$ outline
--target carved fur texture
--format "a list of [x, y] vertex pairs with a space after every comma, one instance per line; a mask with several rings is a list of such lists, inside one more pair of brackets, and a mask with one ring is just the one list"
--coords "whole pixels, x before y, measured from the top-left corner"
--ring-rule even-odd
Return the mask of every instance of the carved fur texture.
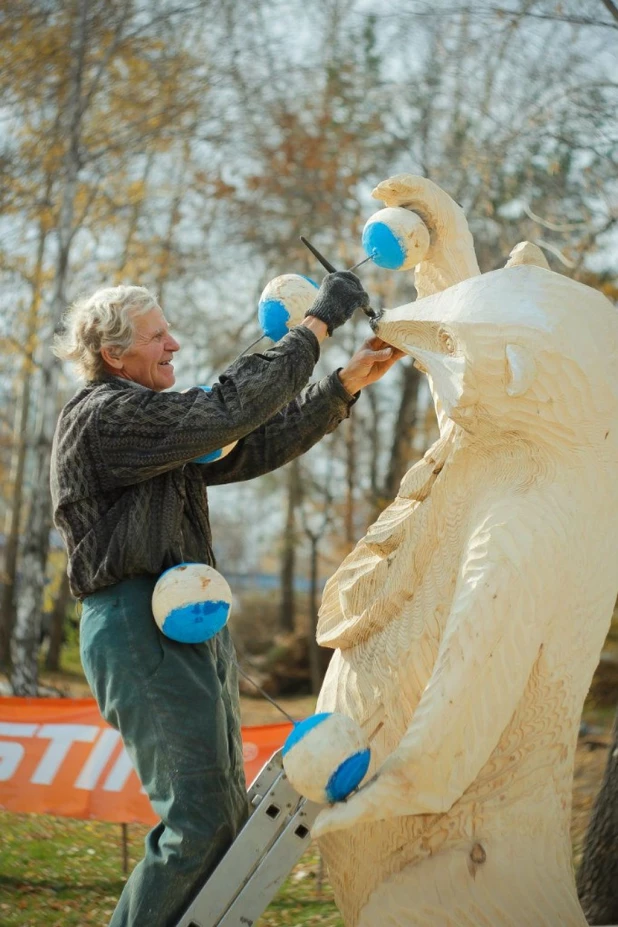
[[574, 886], [569, 833], [573, 763], [581, 710], [606, 635], [618, 589], [618, 312], [602, 294], [548, 270], [534, 248], [522, 246], [506, 268], [480, 276], [463, 214], [444, 192], [424, 179], [402, 174], [376, 188], [388, 205], [410, 205], [429, 225], [437, 265], [420, 264], [422, 299], [384, 313], [375, 329], [381, 338], [413, 355], [428, 374], [440, 420], [441, 438], [404, 477], [399, 493], [326, 585], [318, 629], [318, 643], [335, 649], [317, 709], [345, 712], [372, 734], [372, 780], [346, 803], [323, 811], [314, 826], [346, 925], [364, 927], [577, 927], [586, 924]]

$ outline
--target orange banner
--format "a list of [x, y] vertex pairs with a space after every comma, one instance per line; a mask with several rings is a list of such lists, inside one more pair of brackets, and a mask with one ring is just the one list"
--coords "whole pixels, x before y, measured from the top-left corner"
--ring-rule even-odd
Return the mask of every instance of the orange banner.
[[[118, 733], [102, 720], [94, 699], [42, 699], [0, 698], [0, 809], [16, 812], [31, 812], [123, 823], [155, 823], [157, 819], [133, 769]], [[243, 748], [247, 781], [251, 782], [268, 759], [283, 743], [292, 725], [284, 723], [243, 728]]]

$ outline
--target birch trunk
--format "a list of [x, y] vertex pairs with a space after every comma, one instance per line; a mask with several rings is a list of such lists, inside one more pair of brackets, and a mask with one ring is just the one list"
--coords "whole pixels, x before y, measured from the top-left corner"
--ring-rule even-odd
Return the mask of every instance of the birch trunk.
[[296, 599], [294, 586], [296, 566], [296, 543], [297, 539], [296, 512], [301, 500], [300, 470], [298, 460], [293, 460], [288, 467], [288, 485], [286, 519], [284, 530], [280, 577], [281, 583], [280, 617], [279, 624], [281, 630], [285, 632], [293, 632], [296, 624]]
[[316, 637], [318, 618], [318, 552], [319, 536], [309, 534], [310, 544], [310, 583], [309, 606], [309, 655], [311, 686], [311, 693], [318, 696], [323, 679], [320, 655], [320, 649]]
[[47, 670], [58, 671], [60, 667], [60, 656], [64, 635], [64, 628], [67, 609], [71, 595], [69, 585], [68, 574], [65, 569], [63, 573], [59, 590], [55, 601], [50, 623], [49, 648], [46, 658], [45, 665]]
[[354, 417], [349, 417], [345, 424], [346, 468], [346, 492], [344, 526], [344, 534], [346, 542], [350, 548], [355, 542], [356, 537], [355, 530], [355, 494], [356, 472], [356, 456], [355, 423]]
[[19, 526], [22, 507], [23, 484], [27, 444], [26, 433], [30, 400], [30, 376], [28, 373], [22, 381], [19, 405], [14, 428], [13, 458], [11, 469], [11, 507], [6, 521], [4, 557], [2, 573], [2, 595], [0, 607], [0, 665], [8, 665], [10, 661], [10, 648], [14, 622], [14, 599], [16, 568], [19, 542]]
[[27, 432], [31, 401], [31, 384], [33, 373], [33, 356], [40, 309], [44, 251], [47, 234], [46, 229], [40, 226], [34, 280], [34, 290], [28, 317], [25, 353], [22, 367], [20, 403], [14, 431], [13, 445], [11, 507], [6, 526], [6, 541], [2, 574], [3, 584], [0, 608], [0, 665], [8, 664], [10, 660], [10, 649], [12, 633], [15, 620], [15, 602], [14, 597], [19, 541], [19, 529], [21, 520], [26, 456], [27, 452]]
[[[48, 348], [43, 353], [41, 364], [41, 408], [34, 438], [35, 458], [33, 491], [20, 566], [19, 580], [16, 586], [15, 625], [13, 638], [11, 683], [16, 696], [36, 696], [38, 688], [38, 656], [45, 575], [52, 518], [49, 473], [52, 441], [57, 412], [57, 398], [60, 364]], [[88, 35], [87, 0], [75, 0], [71, 44], [72, 65], [68, 98], [61, 125], [68, 142], [64, 158], [63, 173], [64, 181], [56, 231], [58, 244], [54, 289], [50, 309], [50, 318], [54, 331], [60, 323], [66, 304], [65, 292], [71, 246], [75, 232], [75, 199], [81, 162], [80, 141], [83, 112], [83, 74]]]

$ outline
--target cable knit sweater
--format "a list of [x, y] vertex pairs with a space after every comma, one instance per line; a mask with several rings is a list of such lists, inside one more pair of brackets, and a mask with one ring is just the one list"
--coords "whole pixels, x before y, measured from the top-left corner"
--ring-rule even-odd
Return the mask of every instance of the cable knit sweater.
[[[303, 390], [319, 357], [319, 342], [308, 328], [295, 328], [270, 350], [238, 359], [207, 392], [197, 387], [183, 393], [154, 391], [127, 380], [110, 375], [89, 383], [62, 409], [54, 439], [51, 474], [54, 520], [66, 544], [71, 591], [80, 599], [132, 575], [156, 574], [181, 562], [202, 562], [214, 565], [206, 486], [246, 480], [276, 469], [301, 454], [347, 417], [354, 399], [345, 391], [336, 372]], [[239, 442], [228, 456], [207, 465], [192, 461], [235, 441]]]

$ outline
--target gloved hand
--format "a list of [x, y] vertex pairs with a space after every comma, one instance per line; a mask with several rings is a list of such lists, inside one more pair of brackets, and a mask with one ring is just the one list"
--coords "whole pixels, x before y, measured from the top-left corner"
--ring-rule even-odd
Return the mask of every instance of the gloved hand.
[[321, 320], [326, 324], [329, 336], [337, 328], [349, 320], [357, 308], [367, 308], [369, 304], [369, 297], [363, 288], [358, 277], [349, 271], [342, 271], [328, 274], [323, 281], [313, 304], [305, 313], [305, 317], [312, 316]]

